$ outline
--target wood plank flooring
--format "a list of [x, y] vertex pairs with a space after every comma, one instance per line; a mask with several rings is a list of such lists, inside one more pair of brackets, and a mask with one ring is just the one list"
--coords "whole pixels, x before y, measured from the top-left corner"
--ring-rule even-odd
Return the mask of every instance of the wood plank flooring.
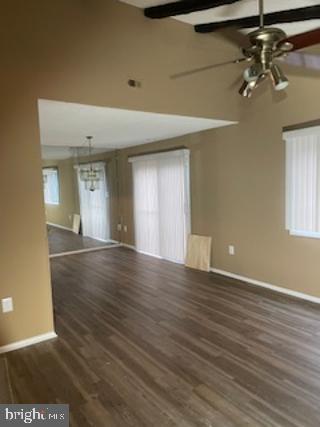
[[114, 248], [109, 250], [53, 259], [51, 263], [58, 339], [11, 353], [6, 354], [15, 403], [69, 403], [71, 408], [71, 426], [120, 427], [232, 427], [236, 426], [269, 427], [320, 427], [320, 307], [318, 306], [211, 274], [189, 270], [182, 266], [145, 256], [123, 248]]
[[48, 234], [49, 252], [52, 256], [52, 254], [56, 254], [86, 249], [103, 247], [108, 245], [108, 243], [73, 233], [72, 231], [62, 229], [52, 226], [47, 226]]
[[10, 389], [10, 384], [9, 379], [7, 373], [7, 361], [5, 357], [1, 357], [0, 360], [0, 402], [13, 403], [12, 401], [12, 397]]

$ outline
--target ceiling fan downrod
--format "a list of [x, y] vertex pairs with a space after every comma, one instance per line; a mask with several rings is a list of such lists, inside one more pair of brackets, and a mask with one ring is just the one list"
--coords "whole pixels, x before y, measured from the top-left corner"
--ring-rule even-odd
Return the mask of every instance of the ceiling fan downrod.
[[264, 4], [263, 0], [259, 0], [259, 9], [260, 23], [260, 27], [261, 29], [264, 28]]

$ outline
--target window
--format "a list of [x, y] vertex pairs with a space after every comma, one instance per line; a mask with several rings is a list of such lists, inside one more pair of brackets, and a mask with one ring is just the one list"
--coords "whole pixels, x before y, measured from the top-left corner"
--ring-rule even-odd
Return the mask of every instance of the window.
[[42, 172], [43, 172], [44, 195], [45, 203], [48, 204], [58, 205], [60, 203], [59, 190], [59, 186], [58, 169], [56, 168], [43, 168]]
[[312, 127], [310, 128], [287, 132], [283, 135], [286, 142], [286, 228], [289, 230], [290, 234], [303, 236], [320, 238], [320, 127]]
[[189, 181], [189, 150], [176, 150], [170, 152], [134, 157], [130, 159], [133, 169], [135, 235], [136, 247], [138, 251], [180, 263], [184, 263], [187, 236], [190, 232], [190, 212]]

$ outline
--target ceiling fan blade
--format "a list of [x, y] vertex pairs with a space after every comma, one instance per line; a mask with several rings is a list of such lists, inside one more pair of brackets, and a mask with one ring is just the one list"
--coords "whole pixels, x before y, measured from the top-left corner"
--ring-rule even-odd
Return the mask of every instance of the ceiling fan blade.
[[216, 64], [213, 64], [205, 66], [190, 70], [174, 74], [170, 76], [171, 79], [175, 79], [188, 76], [197, 73], [216, 68], [227, 65], [233, 64], [237, 64], [249, 60], [248, 58], [244, 57], [245, 58], [241, 58], [234, 60]]
[[289, 65], [296, 67], [301, 67], [312, 70], [320, 71], [320, 55], [317, 55], [299, 52], [293, 52], [288, 55], [288, 56], [281, 58], [282, 61]]
[[289, 37], [282, 42], [281, 44], [288, 42], [292, 44], [293, 46], [293, 51], [297, 50], [312, 46], [318, 44], [320, 44], [320, 28], [314, 30], [299, 34]]

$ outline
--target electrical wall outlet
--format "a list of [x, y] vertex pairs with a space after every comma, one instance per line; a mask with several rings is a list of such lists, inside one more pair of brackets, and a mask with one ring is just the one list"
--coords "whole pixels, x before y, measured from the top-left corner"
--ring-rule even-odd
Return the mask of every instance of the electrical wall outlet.
[[124, 232], [127, 232], [128, 230], [127, 225], [124, 225], [123, 228]]
[[123, 224], [119, 223], [117, 225], [117, 230], [120, 231], [122, 230], [122, 225]]
[[13, 301], [11, 297], [7, 297], [9, 298], [3, 298], [1, 301], [2, 308], [2, 312], [5, 313], [12, 312], [13, 310]]
[[229, 255], [235, 255], [235, 247], [233, 245], [229, 245], [228, 248]]

